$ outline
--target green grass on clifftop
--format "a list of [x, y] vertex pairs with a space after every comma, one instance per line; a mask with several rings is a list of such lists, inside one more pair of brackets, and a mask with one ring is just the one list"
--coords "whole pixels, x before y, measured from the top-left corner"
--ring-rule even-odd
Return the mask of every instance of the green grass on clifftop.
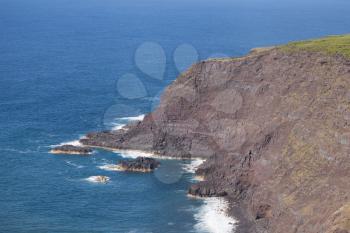
[[350, 34], [347, 35], [331, 36], [319, 39], [296, 42], [293, 42], [286, 45], [281, 46], [280, 48], [285, 51], [289, 52], [298, 51], [302, 51], [319, 52], [324, 53], [330, 55], [341, 55], [345, 57], [350, 59]]

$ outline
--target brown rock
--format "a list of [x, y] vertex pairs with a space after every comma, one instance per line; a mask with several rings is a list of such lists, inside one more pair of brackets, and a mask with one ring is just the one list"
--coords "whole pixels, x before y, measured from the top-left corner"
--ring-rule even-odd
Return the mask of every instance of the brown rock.
[[72, 154], [85, 155], [90, 154], [94, 151], [93, 150], [89, 148], [76, 146], [70, 145], [64, 145], [53, 148], [50, 152], [50, 153], [57, 154]]
[[152, 158], [143, 157], [139, 157], [134, 160], [130, 160], [122, 161], [117, 165], [119, 169], [120, 170], [124, 171], [141, 172], [151, 172], [158, 167], [159, 167], [160, 163], [156, 160]]
[[225, 193], [229, 199], [242, 205], [247, 212], [246, 216], [256, 225], [257, 232], [283, 232], [332, 233], [338, 228], [340, 232], [349, 230], [350, 208], [349, 198], [350, 188], [350, 72], [350, 62], [342, 56], [333, 56], [307, 51], [287, 52], [277, 48], [267, 50], [257, 51], [244, 58], [214, 60], [198, 63], [182, 75], [168, 87], [163, 96], [160, 105], [154, 112], [147, 115], [143, 121], [132, 126], [125, 132], [106, 132], [90, 134], [81, 142], [85, 145], [150, 151], [163, 155], [178, 157], [203, 157], [208, 159], [197, 174], [205, 176], [205, 181], [192, 186], [189, 190], [190, 194], [198, 196], [217, 196]]

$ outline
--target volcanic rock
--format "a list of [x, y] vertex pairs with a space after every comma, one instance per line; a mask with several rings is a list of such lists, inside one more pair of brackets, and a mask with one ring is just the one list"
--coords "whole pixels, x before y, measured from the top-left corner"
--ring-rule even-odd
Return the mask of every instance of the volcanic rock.
[[85, 155], [90, 154], [94, 151], [93, 150], [89, 148], [76, 146], [70, 145], [63, 145], [61, 146], [60, 146], [53, 148], [50, 152], [54, 154], [74, 154]]
[[335, 36], [316, 40], [299, 42], [267, 49], [260, 49], [242, 58], [213, 59], [196, 64], [174, 81], [166, 90], [157, 109], [125, 132], [99, 132], [90, 134], [81, 142], [86, 145], [123, 149], [133, 149], [154, 152], [160, 155], [189, 158], [194, 157], [206, 158], [206, 162], [200, 167], [198, 174], [205, 177], [205, 181], [194, 185], [189, 190], [190, 194], [200, 196], [216, 196], [225, 192], [231, 203], [242, 207], [242, 216], [256, 227], [248, 232], [320, 233], [349, 232], [350, 228], [350, 62], [350, 36]]
[[142, 157], [138, 157], [134, 160], [130, 160], [122, 161], [117, 165], [119, 169], [119, 170], [123, 171], [142, 172], [151, 172], [159, 166], [160, 164], [158, 161], [152, 158]]

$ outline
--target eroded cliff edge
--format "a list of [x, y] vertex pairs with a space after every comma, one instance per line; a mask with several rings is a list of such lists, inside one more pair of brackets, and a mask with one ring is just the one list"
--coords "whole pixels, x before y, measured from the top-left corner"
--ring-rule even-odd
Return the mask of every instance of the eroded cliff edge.
[[182, 75], [167, 88], [156, 111], [147, 115], [143, 121], [129, 126], [127, 130], [95, 133], [88, 134], [81, 142], [86, 145], [122, 149], [135, 149], [155, 152], [161, 155], [181, 157], [204, 157], [208, 159], [196, 173], [205, 177], [204, 181], [191, 188], [202, 195], [225, 195], [246, 210], [246, 215], [255, 225], [254, 232], [272, 232], [343, 233], [350, 232], [350, 60], [346, 49], [350, 50], [350, 40], [349, 36], [327, 38], [320, 40], [261, 50], [257, 50], [243, 58], [210, 60], [198, 63]]

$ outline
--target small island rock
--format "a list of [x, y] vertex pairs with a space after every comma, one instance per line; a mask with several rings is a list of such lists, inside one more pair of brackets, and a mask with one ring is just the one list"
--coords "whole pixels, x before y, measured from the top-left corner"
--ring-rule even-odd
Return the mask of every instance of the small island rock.
[[160, 164], [161, 163], [156, 160], [152, 158], [142, 157], [138, 157], [134, 160], [130, 160], [122, 161], [117, 165], [118, 169], [118, 170], [123, 171], [142, 172], [151, 172], [158, 167], [159, 167]]
[[53, 148], [50, 152], [54, 154], [74, 154], [85, 155], [90, 154], [94, 151], [92, 149], [84, 147], [69, 145], [64, 145], [60, 146]]

